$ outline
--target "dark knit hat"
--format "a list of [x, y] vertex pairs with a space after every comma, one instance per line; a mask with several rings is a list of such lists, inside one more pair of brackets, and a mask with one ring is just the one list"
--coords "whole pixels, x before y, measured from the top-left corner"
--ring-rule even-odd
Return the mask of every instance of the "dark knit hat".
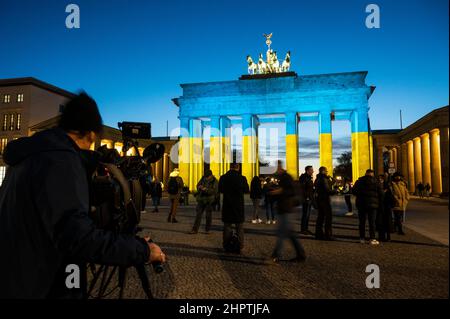
[[83, 92], [70, 99], [64, 107], [59, 122], [59, 127], [66, 131], [77, 131], [84, 134], [90, 131], [98, 133], [102, 131], [103, 122], [95, 100]]

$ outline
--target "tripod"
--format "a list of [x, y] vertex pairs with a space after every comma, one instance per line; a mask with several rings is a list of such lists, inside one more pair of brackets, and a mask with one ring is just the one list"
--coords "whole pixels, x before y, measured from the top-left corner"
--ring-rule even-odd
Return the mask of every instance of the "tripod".
[[[118, 299], [123, 299], [123, 295], [126, 284], [127, 278], [127, 272], [131, 267], [116, 266], [100, 265], [97, 270], [95, 264], [89, 264], [88, 266], [93, 274], [93, 277], [87, 290], [87, 297], [93, 297], [96, 299], [101, 299], [113, 293], [118, 287], [119, 291]], [[150, 285], [146, 270], [144, 264], [133, 266], [136, 270], [138, 274], [141, 284], [143, 290], [145, 294], [148, 299], [153, 299], [153, 295], [151, 291]], [[118, 276], [118, 282], [117, 286], [108, 291], [107, 290], [115, 274], [119, 275]], [[92, 296], [92, 293], [97, 283], [101, 277], [99, 288], [96, 297]]]

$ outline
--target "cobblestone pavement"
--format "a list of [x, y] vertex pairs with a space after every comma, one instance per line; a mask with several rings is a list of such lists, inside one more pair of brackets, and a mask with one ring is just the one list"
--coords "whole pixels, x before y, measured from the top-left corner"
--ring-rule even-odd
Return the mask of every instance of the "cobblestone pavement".
[[[307, 236], [299, 236], [307, 253], [307, 261], [300, 264], [283, 261], [278, 265], [271, 265], [266, 262], [274, 247], [276, 225], [256, 224], [246, 223], [245, 251], [240, 255], [225, 254], [222, 250], [222, 225], [219, 212], [213, 212], [213, 226], [211, 234], [204, 234], [203, 227], [197, 235], [189, 235], [195, 215], [194, 205], [179, 208], [177, 216], [179, 223], [171, 224], [167, 222], [168, 202], [164, 199], [159, 213], [152, 213], [152, 207], [147, 207], [147, 213], [142, 215], [143, 233], [148, 234], [163, 248], [169, 259], [162, 274], [157, 275], [149, 270], [153, 295], [158, 298], [186, 298], [190, 299], [203, 298], [448, 298], [448, 247], [407, 229], [406, 237], [393, 234], [392, 242], [374, 246], [359, 243], [356, 216], [348, 217], [343, 216], [344, 206], [342, 198], [335, 198], [333, 205], [335, 215], [333, 224], [334, 234], [338, 240], [333, 242], [317, 241]], [[368, 289], [364, 283], [368, 274], [364, 271], [369, 264], [377, 264], [380, 268], [381, 287], [377, 289]], [[144, 298], [135, 270], [131, 270], [124, 297], [129, 298]], [[287, 260], [294, 257], [294, 251], [290, 243], [286, 241], [282, 259]], [[292, 215], [295, 228], [299, 230], [299, 210]], [[316, 213], [313, 209], [310, 225], [310, 230], [314, 229]], [[251, 207], [246, 205], [247, 216], [250, 220]]]

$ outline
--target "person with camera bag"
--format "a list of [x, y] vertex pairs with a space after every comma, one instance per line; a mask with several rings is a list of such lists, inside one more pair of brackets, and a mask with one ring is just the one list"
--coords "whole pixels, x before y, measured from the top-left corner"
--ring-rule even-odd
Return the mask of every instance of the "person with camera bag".
[[218, 181], [213, 175], [211, 170], [207, 170], [205, 174], [201, 179], [197, 185], [197, 190], [198, 192], [196, 196], [197, 203], [196, 212], [196, 216], [193, 228], [190, 234], [197, 234], [200, 227], [202, 217], [204, 212], [206, 211], [206, 221], [205, 230], [206, 234], [209, 234], [212, 222], [212, 205], [215, 200], [216, 196], [218, 192]]
[[11, 142], [7, 145], [3, 158], [8, 167], [5, 179], [0, 189], [0, 249], [5, 257], [0, 263], [0, 298], [17, 299], [52, 298], [84, 298], [82, 287], [86, 286], [85, 277], [80, 287], [69, 289], [66, 284], [68, 265], [77, 265], [82, 273], [85, 263], [93, 263], [115, 265], [126, 267], [145, 263], [165, 262], [165, 255], [157, 245], [135, 235], [119, 234], [97, 228], [89, 215], [89, 169], [93, 169], [86, 153], [102, 131], [102, 119], [95, 101], [84, 92], [75, 96], [65, 105], [57, 128], [47, 130]]

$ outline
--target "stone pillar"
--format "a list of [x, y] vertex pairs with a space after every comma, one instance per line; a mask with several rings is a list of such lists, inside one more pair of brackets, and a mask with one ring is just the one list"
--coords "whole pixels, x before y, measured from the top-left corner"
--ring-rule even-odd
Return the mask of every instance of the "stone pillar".
[[412, 140], [411, 140], [407, 142], [408, 171], [408, 176], [407, 174], [408, 182], [408, 188], [410, 192], [414, 192], [415, 190], [415, 185], [416, 181], [415, 180], [414, 151], [414, 144]]
[[374, 152], [373, 141], [373, 137], [371, 133], [369, 135], [369, 144], [370, 160], [370, 168], [373, 169], [374, 169]]
[[190, 176], [191, 172], [190, 165], [191, 167], [190, 136], [190, 119], [187, 117], [181, 117], [180, 120], [180, 137], [178, 153], [178, 158], [177, 163], [178, 161], [179, 175], [182, 178], [185, 185], [189, 185]]
[[365, 175], [366, 170], [371, 167], [370, 162], [370, 151], [369, 149], [370, 145], [368, 129], [368, 107], [362, 107], [358, 109], [353, 111], [351, 115], [352, 148], [352, 178], [354, 182], [361, 176]]
[[441, 169], [442, 191], [442, 195], [448, 196], [449, 192], [449, 127], [442, 127], [444, 128], [439, 128], [440, 132], [440, 149]]
[[421, 144], [422, 170], [422, 181], [425, 186], [427, 183], [431, 185], [431, 173], [430, 152], [430, 146], [429, 135], [430, 134], [426, 133], [420, 136], [421, 140]]
[[160, 160], [156, 162], [155, 171], [155, 175], [158, 179], [160, 181], [164, 180], [163, 179], [163, 159], [160, 159]]
[[324, 111], [319, 113], [319, 144], [320, 162], [320, 166], [323, 166], [327, 168], [330, 175], [334, 174], [333, 173], [333, 164], [332, 159], [333, 161], [332, 150], [332, 134], [331, 115], [330, 111]]
[[403, 178], [408, 178], [408, 159], [407, 150], [407, 146], [404, 142], [402, 145], [401, 143], [401, 162], [400, 173], [405, 177]]
[[431, 175], [431, 179], [432, 183], [431, 185], [432, 189], [431, 190], [433, 195], [437, 196], [441, 194], [442, 192], [441, 160], [440, 157], [440, 144], [439, 129], [435, 129], [430, 132], [430, 157]]
[[247, 181], [249, 184], [254, 176], [257, 175], [256, 169], [257, 151], [256, 147], [257, 143], [256, 144], [255, 120], [253, 115], [249, 114], [244, 114], [242, 117], [242, 128], [243, 132], [242, 141], [242, 175], [246, 177]]
[[196, 190], [196, 185], [203, 175], [203, 144], [202, 125], [201, 121], [194, 119], [190, 119], [189, 123], [190, 143], [190, 158], [191, 166], [190, 164], [189, 184], [189, 188], [192, 192]]
[[166, 185], [169, 177], [170, 172], [169, 168], [169, 164], [170, 160], [169, 155], [168, 153], [164, 153], [163, 160], [163, 177], [162, 181], [164, 185]]
[[377, 166], [377, 175], [381, 175], [384, 174], [384, 169], [383, 152], [383, 146], [378, 146], [376, 150]]
[[[420, 182], [423, 182], [422, 177], [422, 157], [421, 146], [421, 142], [419, 137], [417, 137], [413, 139], [414, 145], [414, 164], [415, 180], [415, 184], [417, 184]], [[414, 185], [414, 190], [415, 188], [416, 185]]]
[[218, 179], [221, 175], [221, 166], [223, 161], [222, 158], [223, 157], [222, 150], [222, 146], [220, 130], [220, 117], [218, 116], [211, 117], [210, 136], [210, 168], [214, 176]]
[[392, 150], [393, 152], [393, 160], [396, 170], [398, 170], [398, 152], [397, 147], [394, 146]]
[[295, 179], [298, 179], [299, 175], [298, 142], [298, 116], [296, 112], [288, 113], [286, 115], [286, 167], [287, 172]]

